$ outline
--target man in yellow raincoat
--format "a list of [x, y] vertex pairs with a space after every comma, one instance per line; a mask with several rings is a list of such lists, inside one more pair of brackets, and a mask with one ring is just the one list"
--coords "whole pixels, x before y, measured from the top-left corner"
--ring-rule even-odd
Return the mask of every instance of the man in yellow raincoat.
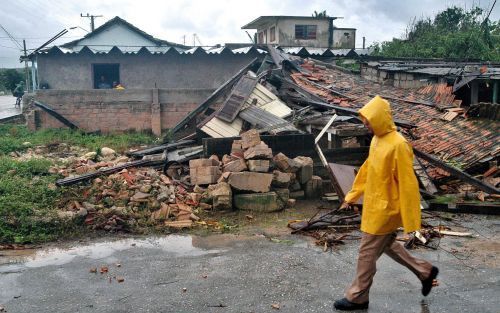
[[346, 208], [357, 201], [363, 194], [364, 198], [361, 225], [362, 236], [359, 252], [356, 277], [345, 293], [345, 298], [335, 301], [334, 307], [339, 310], [355, 310], [368, 308], [369, 298], [369, 292], [376, 270], [376, 262], [383, 252], [399, 263], [410, 269], [422, 281], [422, 293], [425, 297], [431, 290], [433, 280], [437, 277], [438, 269], [426, 261], [411, 256], [402, 245], [396, 242], [396, 232], [399, 227], [403, 227], [406, 233], [421, 229], [421, 220], [419, 187], [413, 168], [413, 152], [411, 146], [397, 130], [393, 121], [389, 102], [377, 95], [362, 108], [358, 111], [364, 124], [374, 135], [370, 145], [369, 156], [360, 169], [354, 181], [351, 191], [346, 195], [342, 207]]

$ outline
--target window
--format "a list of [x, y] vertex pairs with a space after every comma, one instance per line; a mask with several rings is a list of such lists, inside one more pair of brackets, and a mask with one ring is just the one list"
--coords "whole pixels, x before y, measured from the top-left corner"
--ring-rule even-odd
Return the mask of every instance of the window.
[[295, 39], [316, 39], [317, 27], [317, 25], [295, 25]]
[[120, 83], [119, 70], [119, 64], [93, 64], [93, 77], [94, 89], [111, 89], [114, 83]]
[[276, 39], [275, 28], [274, 26], [270, 28], [270, 42], [274, 42]]
[[260, 44], [264, 43], [264, 33], [262, 32], [261, 31], [258, 35], [258, 41]]

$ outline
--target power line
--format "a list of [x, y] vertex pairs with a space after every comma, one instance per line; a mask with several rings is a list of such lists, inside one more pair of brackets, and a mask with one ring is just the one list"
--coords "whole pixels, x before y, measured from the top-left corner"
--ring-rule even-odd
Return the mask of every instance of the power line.
[[492, 11], [496, 4], [496, 1], [498, 0], [494, 0], [494, 1], [490, 10], [488, 14], [485, 19], [485, 20], [489, 19], [489, 17]]
[[22, 48], [18, 41], [15, 39], [14, 38], [3, 26], [3, 25], [0, 24], [0, 28], [10, 37], [11, 41], [15, 43], [19, 48], [19, 49], [23, 49]]
[[[45, 36], [47, 37], [13, 37], [13, 38], [22, 40], [23, 39], [38, 39], [42, 40], [44, 39], [48, 39], [52, 38], [49, 36]], [[66, 37], [61, 37], [64, 38], [80, 38], [83, 36], [64, 36]], [[4, 36], [0, 36], [0, 39], [11, 39], [10, 37]]]

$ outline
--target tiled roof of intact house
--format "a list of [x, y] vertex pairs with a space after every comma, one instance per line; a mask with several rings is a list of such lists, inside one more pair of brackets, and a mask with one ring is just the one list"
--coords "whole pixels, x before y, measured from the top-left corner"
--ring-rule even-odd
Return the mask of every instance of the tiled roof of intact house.
[[[450, 121], [441, 119], [446, 108], [458, 107], [460, 103], [451, 92], [451, 87], [444, 84], [431, 85], [417, 89], [402, 89], [390, 86], [386, 86], [364, 79], [360, 76], [343, 72], [338, 70], [315, 66], [313, 60], [308, 60], [300, 66], [309, 71], [310, 75], [298, 73], [291, 74], [292, 79], [303, 88], [321, 97], [326, 102], [346, 107], [359, 109], [375, 95], [386, 97], [391, 104], [394, 118], [409, 121], [418, 127], [405, 132], [412, 145], [422, 151], [433, 154], [443, 160], [463, 169], [469, 169], [477, 163], [489, 160], [500, 155], [500, 123], [496, 121], [471, 118], [459, 116]], [[429, 173], [435, 178], [445, 174], [440, 172]]]

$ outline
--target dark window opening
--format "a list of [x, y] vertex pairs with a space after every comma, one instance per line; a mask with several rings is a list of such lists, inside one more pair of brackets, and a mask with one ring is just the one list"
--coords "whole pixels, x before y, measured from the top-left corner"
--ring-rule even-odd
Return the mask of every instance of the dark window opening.
[[317, 29], [317, 25], [295, 25], [295, 39], [316, 39]]
[[275, 28], [274, 26], [270, 28], [270, 42], [274, 42], [276, 39], [275, 32]]
[[[477, 103], [485, 102], [488, 103], [492, 103], [493, 99], [493, 82], [477, 81], [477, 86], [478, 90], [477, 95]], [[457, 100], [462, 100], [461, 105], [464, 106], [471, 106], [472, 89], [473, 83], [468, 83], [470, 84], [466, 85], [459, 89], [454, 93]]]
[[119, 68], [119, 64], [93, 64], [93, 75], [94, 89], [111, 89], [114, 83], [120, 83]]

